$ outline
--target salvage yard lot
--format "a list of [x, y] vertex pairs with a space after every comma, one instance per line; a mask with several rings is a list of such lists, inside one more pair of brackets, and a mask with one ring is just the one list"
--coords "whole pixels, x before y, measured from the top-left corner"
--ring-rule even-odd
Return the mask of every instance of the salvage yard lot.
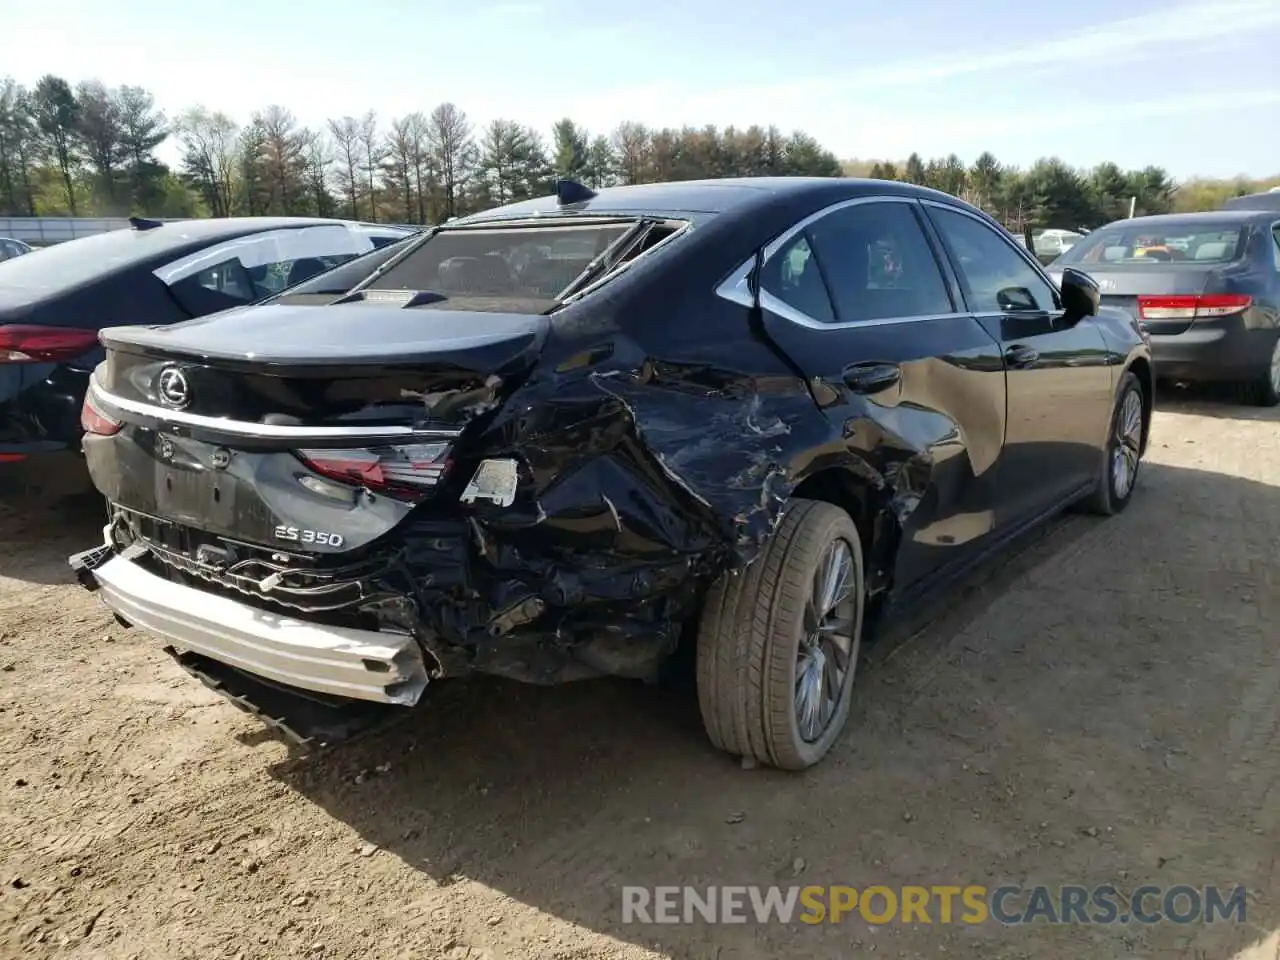
[[[867, 652], [848, 733], [824, 764], [804, 776], [739, 769], [707, 744], [688, 691], [604, 682], [541, 690], [492, 681], [439, 687], [409, 723], [321, 758], [300, 758], [172, 665], [150, 638], [118, 627], [96, 600], [71, 583], [64, 556], [93, 542], [102, 522], [88, 510], [72, 517], [0, 509], [0, 957], [646, 958], [815, 958], [972, 956], [986, 958], [1185, 957], [1280, 956], [1280, 602], [1274, 560], [1280, 536], [1280, 413], [1180, 397], [1161, 401], [1139, 490], [1128, 512], [1109, 522], [1071, 514], [1018, 544], [914, 624], [895, 629]], [[870, 926], [854, 917], [837, 926], [634, 926], [621, 923], [621, 886], [684, 884], [913, 884], [1246, 885], [1247, 923], [1050, 927]]]

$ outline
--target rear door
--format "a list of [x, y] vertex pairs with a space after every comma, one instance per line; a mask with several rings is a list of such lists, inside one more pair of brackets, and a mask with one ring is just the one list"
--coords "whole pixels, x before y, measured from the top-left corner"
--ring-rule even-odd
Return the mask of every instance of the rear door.
[[1090, 317], [1071, 326], [1064, 322], [1060, 295], [1039, 266], [1003, 233], [979, 217], [957, 207], [926, 200], [924, 207], [942, 240], [958, 276], [966, 304], [977, 322], [1000, 344], [1007, 373], [1007, 422], [1001, 478], [1001, 519], [1018, 522], [1050, 506], [1097, 475], [1101, 460], [1100, 447], [1110, 423], [1112, 376], [1105, 341]]
[[900, 519], [902, 540], [896, 557], [895, 586], [906, 587], [952, 560], [964, 560], [994, 529], [995, 475], [1005, 431], [1004, 371], [997, 342], [957, 305], [958, 296], [925, 232], [918, 204], [909, 198], [872, 198], [842, 202], [794, 226], [766, 248], [759, 284], [759, 302], [767, 333], [809, 378], [841, 440], [832, 460], [862, 460], [887, 480], [893, 513]]

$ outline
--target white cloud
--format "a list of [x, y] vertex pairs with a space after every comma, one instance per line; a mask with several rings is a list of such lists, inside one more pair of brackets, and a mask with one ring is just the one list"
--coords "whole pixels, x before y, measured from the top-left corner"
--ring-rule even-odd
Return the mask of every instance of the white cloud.
[[[120, 59], [118, 50], [130, 48], [132, 26], [100, 13], [54, 45], [26, 41], [37, 35], [38, 17], [19, 13], [0, 36], [0, 63], [27, 83], [48, 69], [74, 80], [96, 75], [111, 84], [132, 83], [148, 87], [170, 114], [200, 100], [241, 120], [271, 101], [287, 104], [302, 123], [321, 128], [327, 117], [377, 108], [380, 121], [451, 98], [480, 126], [497, 117], [514, 118], [546, 132], [559, 117], [570, 116], [596, 134], [610, 131], [624, 118], [659, 126], [776, 124], [784, 129], [804, 129], [841, 156], [902, 156], [914, 149], [927, 154], [953, 150], [966, 156], [988, 147], [1003, 156], [1088, 152], [1070, 132], [1123, 118], [1156, 120], [1152, 128], [1174, 126], [1164, 118], [1246, 106], [1268, 108], [1250, 127], [1252, 156], [1275, 155], [1280, 128], [1270, 87], [1204, 82], [1220, 63], [1235, 76], [1242, 69], [1265, 77], [1266, 62], [1236, 64], [1242, 45], [1280, 37], [1280, 0], [1215, 0], [1174, 3], [1156, 12], [1039, 36], [1015, 20], [1006, 37], [996, 34], [968, 50], [956, 43], [937, 56], [892, 57], [898, 46], [880, 44], [888, 60], [853, 60], [848, 68], [822, 71], [810, 63], [762, 62], [758, 70], [732, 71], [696, 65], [641, 74], [627, 67], [637, 25], [618, 17], [598, 26], [571, 23], [553, 46], [533, 41], [556, 23], [550, 0], [497, 0], [499, 7], [475, 4], [449, 21], [450, 30], [506, 43], [504, 52], [487, 57], [484, 39], [465, 52], [419, 61], [399, 55], [332, 68], [267, 36], [236, 42], [235, 49], [183, 45], [184, 26], [153, 25], [145, 57]], [[575, 49], [619, 51], [616, 71], [595, 66], [574, 78], [538, 67], [542, 57], [569, 59]], [[1152, 100], [1146, 84], [1132, 83], [1138, 60], [1150, 61], [1161, 80], [1197, 93]], [[762, 76], [785, 69], [783, 83], [732, 83], [733, 75]], [[512, 56], [511, 35], [530, 36], [527, 55]], [[165, 160], [176, 161], [179, 147], [172, 139], [162, 150]], [[934, 23], [935, 39], [945, 25]]]
[[[803, 128], [841, 156], [903, 156], [913, 150], [973, 152], [989, 147], [1020, 143], [1036, 155], [1078, 152], [1062, 118], [1072, 117], [1071, 130], [1125, 120], [1166, 117], [1250, 107], [1271, 107], [1280, 102], [1277, 90], [1240, 88], [1147, 100], [1127, 100], [1136, 88], [1128, 80], [1133, 59], [1157, 58], [1166, 63], [1184, 63], [1212, 48], [1215, 56], [1229, 56], [1232, 49], [1280, 28], [1280, 3], [1275, 0], [1223, 0], [1169, 7], [1157, 14], [1126, 18], [1064, 34], [934, 58], [892, 61], [837, 75], [802, 77], [790, 82], [693, 88], [673, 78], [593, 90], [555, 101], [556, 116], [570, 115], [595, 131], [609, 131], [621, 117], [660, 126], [777, 124], [784, 129]], [[544, 127], [553, 121], [545, 99], [521, 96], [491, 104], [472, 102], [476, 116], [508, 115]], [[1007, 93], [1014, 101], [1003, 105], [978, 100], [967, 86], [953, 86], [944, 81], [981, 75], [1017, 77]], [[1100, 99], [1073, 92], [1079, 84], [1059, 82], [1062, 71], [1088, 69], [1092, 77], [1114, 78], [1113, 92]], [[1034, 146], [1022, 139], [1035, 133]]]
[[1280, 4], [1272, 0], [1228, 0], [1224, 2], [1187, 4], [1090, 27], [1058, 37], [1000, 48], [996, 43], [989, 49], [949, 58], [918, 59], [869, 68], [854, 75], [836, 80], [840, 87], [866, 89], [924, 83], [970, 74], [1055, 66], [1077, 66], [1088, 63], [1112, 66], [1124, 58], [1154, 54], [1175, 55], [1169, 45], [1199, 44], [1212, 39], [1255, 35], [1260, 31], [1280, 26]]

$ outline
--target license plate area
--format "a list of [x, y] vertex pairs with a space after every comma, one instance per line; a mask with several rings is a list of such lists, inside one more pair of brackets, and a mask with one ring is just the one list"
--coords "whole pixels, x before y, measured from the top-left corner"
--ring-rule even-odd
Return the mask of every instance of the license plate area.
[[151, 434], [154, 478], [155, 504], [161, 515], [177, 521], [223, 529], [228, 527], [236, 515], [238, 481], [230, 474], [214, 464], [222, 462], [218, 456], [220, 448], [198, 441], [159, 434]]

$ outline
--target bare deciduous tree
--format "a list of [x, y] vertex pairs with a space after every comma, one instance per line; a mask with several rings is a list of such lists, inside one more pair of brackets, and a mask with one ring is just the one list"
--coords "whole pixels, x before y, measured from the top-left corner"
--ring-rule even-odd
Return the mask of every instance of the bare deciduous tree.
[[436, 107], [429, 116], [427, 136], [429, 150], [439, 174], [442, 197], [443, 214], [445, 219], [457, 215], [461, 190], [468, 180], [474, 163], [475, 149], [471, 136], [471, 128], [464, 112], [452, 103], [445, 103]]
[[339, 189], [347, 201], [349, 216], [353, 219], [360, 219], [360, 210], [358, 202], [358, 194], [360, 187], [360, 124], [355, 118], [345, 116], [339, 119], [328, 119], [328, 129], [333, 140], [337, 159], [337, 173], [336, 177]]
[[237, 151], [238, 126], [222, 112], [211, 112], [200, 104], [184, 112], [175, 123], [175, 131], [182, 147], [182, 169], [189, 183], [201, 194], [213, 216], [225, 217], [231, 214], [234, 197], [234, 181]]
[[379, 141], [377, 131], [376, 112], [370, 111], [360, 120], [358, 139], [363, 154], [362, 163], [367, 182], [369, 210], [369, 219], [375, 223], [378, 219], [377, 190], [375, 176], [379, 168], [382, 157], [382, 145]]

